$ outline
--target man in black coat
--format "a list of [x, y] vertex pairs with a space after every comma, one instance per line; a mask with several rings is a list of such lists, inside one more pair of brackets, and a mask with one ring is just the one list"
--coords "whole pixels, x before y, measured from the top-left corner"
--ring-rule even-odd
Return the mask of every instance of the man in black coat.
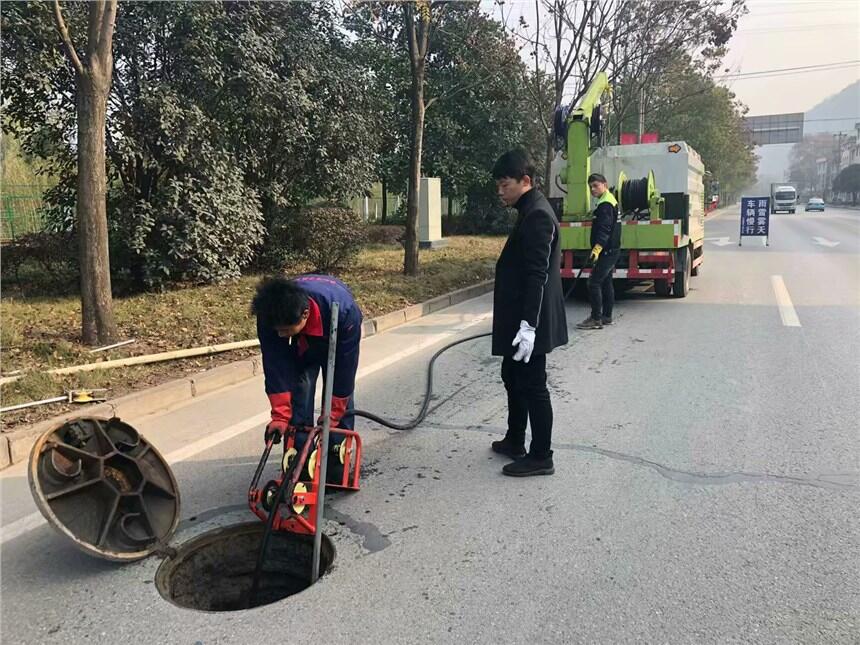
[[[503, 473], [512, 476], [547, 475], [554, 473], [551, 445], [553, 413], [546, 381], [546, 354], [568, 342], [567, 325], [560, 273], [559, 224], [548, 201], [534, 186], [535, 169], [522, 150], [513, 150], [501, 156], [492, 169], [499, 196], [505, 204], [518, 210], [517, 221], [496, 264], [492, 349], [493, 355], [502, 356], [502, 377], [508, 396], [508, 426], [505, 438], [492, 444], [493, 451], [516, 459], [503, 468]], [[529, 452], [525, 452], [525, 434], [527, 422], [531, 425], [532, 439]]]

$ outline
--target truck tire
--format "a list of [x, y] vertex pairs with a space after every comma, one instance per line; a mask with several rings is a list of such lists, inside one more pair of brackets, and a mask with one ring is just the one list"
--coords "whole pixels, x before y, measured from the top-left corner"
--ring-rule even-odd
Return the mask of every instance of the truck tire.
[[692, 262], [688, 246], [679, 250], [677, 264], [683, 265], [683, 270], [675, 273], [675, 278], [672, 290], [672, 295], [676, 298], [683, 298], [687, 296], [689, 292], [691, 273], [691, 268]]
[[672, 287], [672, 282], [668, 280], [654, 280], [654, 290], [656, 295], [662, 297], [667, 297], [671, 295]]

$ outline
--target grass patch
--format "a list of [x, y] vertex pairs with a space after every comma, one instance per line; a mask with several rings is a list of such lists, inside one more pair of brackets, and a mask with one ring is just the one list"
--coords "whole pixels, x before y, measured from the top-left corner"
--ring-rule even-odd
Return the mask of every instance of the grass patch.
[[[3, 373], [21, 369], [27, 376], [15, 383], [3, 385], [0, 391], [3, 406], [61, 395], [65, 389], [106, 387], [112, 397], [251, 355], [254, 351], [232, 352], [210, 357], [52, 377], [42, 372], [53, 368], [255, 338], [255, 325], [248, 308], [260, 276], [247, 276], [230, 284], [179, 288], [161, 293], [149, 293], [114, 299], [114, 311], [122, 340], [134, 338], [135, 344], [92, 355], [80, 342], [80, 302], [79, 297], [3, 298], [0, 355]], [[402, 275], [403, 249], [398, 245], [373, 245], [363, 250], [350, 268], [337, 274], [351, 288], [366, 318], [378, 316], [492, 278], [504, 237], [450, 237], [448, 248], [420, 253], [420, 275], [412, 277]], [[68, 409], [59, 404], [4, 415], [4, 425], [9, 427], [51, 416]], [[295, 266], [296, 274], [307, 268]]]

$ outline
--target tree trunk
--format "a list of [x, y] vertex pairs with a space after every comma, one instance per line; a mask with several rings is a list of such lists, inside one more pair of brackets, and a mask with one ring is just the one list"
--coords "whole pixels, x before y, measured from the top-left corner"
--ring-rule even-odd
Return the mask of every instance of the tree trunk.
[[105, 140], [107, 90], [111, 82], [95, 77], [93, 70], [77, 77], [78, 166], [76, 211], [79, 235], [79, 255], [81, 275], [82, 315], [82, 340], [87, 345], [99, 344], [104, 345], [115, 342], [117, 331], [112, 309], [112, 300], [106, 207]]
[[387, 177], [383, 176], [381, 179], [382, 191], [382, 207], [381, 224], [386, 224], [387, 218], [387, 207], [388, 203], [387, 196]]
[[419, 262], [417, 231], [418, 225], [418, 194], [420, 183], [423, 137], [425, 109], [423, 90], [425, 64], [422, 58], [412, 70], [412, 125], [411, 140], [412, 139], [407, 198], [404, 269], [404, 275], [417, 275]]

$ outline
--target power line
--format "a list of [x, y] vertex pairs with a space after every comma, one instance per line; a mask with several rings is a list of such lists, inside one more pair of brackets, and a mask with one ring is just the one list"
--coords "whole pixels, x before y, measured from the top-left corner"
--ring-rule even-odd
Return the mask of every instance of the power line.
[[769, 12], [758, 12], [748, 14], [748, 18], [753, 19], [760, 17], [779, 16], [794, 15], [812, 13], [820, 14], [821, 13], [843, 12], [845, 8], [839, 7], [816, 7], [812, 8], [808, 8], [791, 11], [784, 10]]
[[805, 31], [814, 32], [826, 29], [830, 30], [847, 28], [854, 29], [858, 29], [858, 23], [853, 22], [847, 23], [816, 23], [808, 25], [788, 25], [781, 27], [768, 27], [746, 28], [738, 29], [734, 34], [771, 33], [781, 33], [799, 31]]
[[838, 61], [813, 65], [784, 68], [775, 68], [750, 72], [738, 72], [740, 73], [729, 75], [732, 76], [745, 76], [766, 73], [784, 72], [805, 70], [814, 69], [839, 65], [854, 65], [860, 63], [860, 59], [854, 59], [856, 60]]
[[851, 60], [814, 65], [786, 68], [778, 68], [733, 74], [728, 74], [714, 77], [716, 80], [731, 79], [753, 78], [754, 77], [759, 78], [767, 76], [782, 75], [791, 75], [785, 73], [802, 73], [814, 71], [827, 71], [833, 69], [839, 69], [853, 66], [860, 64], [860, 60]]
[[724, 77], [723, 80], [734, 81], [740, 81], [787, 77], [792, 77], [803, 74], [832, 71], [838, 71], [848, 69], [854, 66], [848, 65], [836, 66], [828, 68], [816, 69], [785, 73], [775, 73], [741, 77]]

